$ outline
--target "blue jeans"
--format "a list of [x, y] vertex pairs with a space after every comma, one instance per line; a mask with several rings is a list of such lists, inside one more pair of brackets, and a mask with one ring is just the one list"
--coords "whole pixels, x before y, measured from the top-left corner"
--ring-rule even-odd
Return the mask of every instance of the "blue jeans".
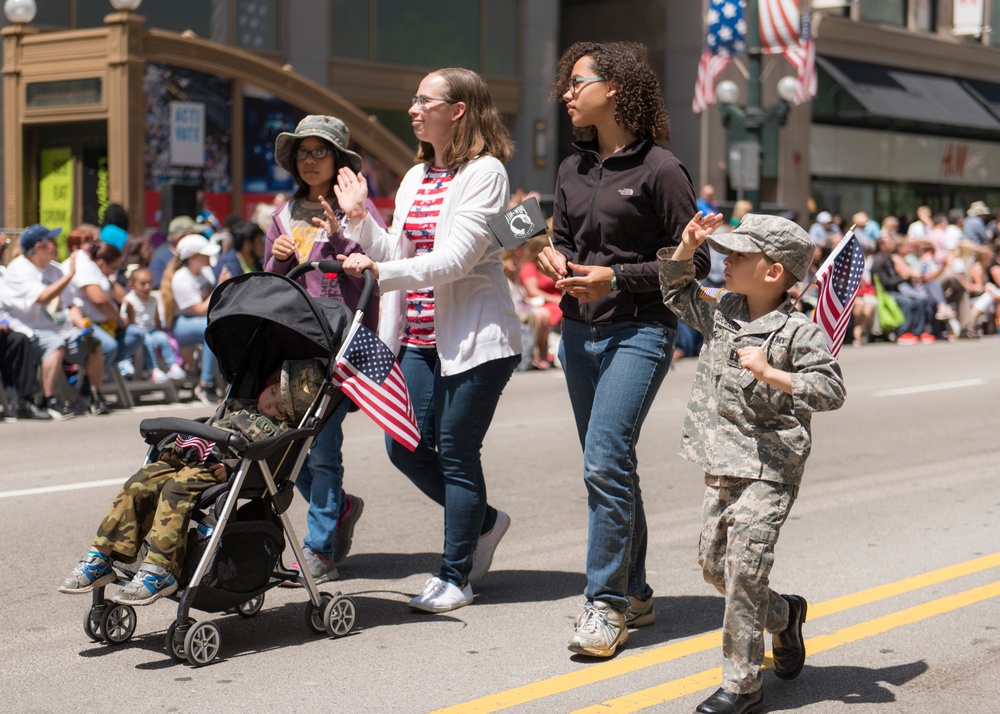
[[519, 356], [495, 359], [455, 375], [441, 376], [437, 350], [403, 347], [399, 359], [421, 433], [421, 442], [413, 453], [386, 436], [387, 451], [392, 463], [426, 495], [445, 509], [445, 545], [439, 577], [460, 587], [464, 586], [472, 566], [472, 555], [481, 533], [490, 530], [496, 519], [496, 510], [488, 507], [485, 481], [481, 461], [481, 449], [501, 394], [520, 360]]
[[155, 329], [143, 333], [145, 365], [150, 369], [156, 368], [162, 363], [157, 358], [157, 352], [161, 356], [164, 372], [176, 363], [176, 354], [165, 331]]
[[99, 341], [104, 358], [106, 371], [116, 366], [118, 362], [132, 358], [137, 350], [142, 346], [144, 334], [142, 330], [132, 325], [117, 330], [113, 338], [101, 325], [93, 324], [93, 337]]
[[628, 608], [627, 596], [648, 597], [653, 593], [645, 578], [647, 531], [642, 497], [637, 470], [636, 447], [642, 425], [671, 362], [676, 330], [664, 325], [629, 322], [593, 324], [567, 319], [563, 323], [560, 357], [583, 451], [584, 479], [588, 492], [589, 526], [586, 564], [587, 582], [585, 593], [588, 604], [600, 599], [621, 612]]
[[333, 558], [337, 524], [344, 505], [343, 488], [343, 461], [342, 457], [343, 435], [342, 424], [348, 412], [350, 401], [345, 397], [343, 403], [335, 409], [318, 435], [307, 457], [296, 481], [297, 489], [309, 505], [306, 518], [308, 532], [303, 543], [315, 553]]
[[205, 342], [204, 335], [207, 324], [207, 316], [185, 316], [181, 315], [176, 318], [173, 328], [173, 333], [179, 345], [187, 347], [203, 344], [200, 380], [203, 384], [214, 385], [217, 360], [214, 354]]

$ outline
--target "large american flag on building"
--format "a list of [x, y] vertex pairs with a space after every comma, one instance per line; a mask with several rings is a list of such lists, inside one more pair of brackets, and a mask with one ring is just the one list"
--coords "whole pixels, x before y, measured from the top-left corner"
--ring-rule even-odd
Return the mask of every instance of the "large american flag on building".
[[853, 305], [865, 267], [865, 260], [862, 247], [852, 228], [839, 242], [817, 273], [818, 299], [813, 319], [823, 331], [829, 351], [834, 357], [838, 356], [851, 317]]
[[420, 442], [420, 433], [403, 374], [391, 350], [370, 330], [356, 321], [336, 362], [333, 374], [333, 382], [390, 436], [412, 452]]
[[811, 32], [812, 11], [804, 11], [801, 18], [800, 45], [786, 49], [785, 56], [797, 71], [798, 86], [794, 101], [798, 105], [810, 100], [817, 95], [817, 75], [815, 67], [815, 48]]

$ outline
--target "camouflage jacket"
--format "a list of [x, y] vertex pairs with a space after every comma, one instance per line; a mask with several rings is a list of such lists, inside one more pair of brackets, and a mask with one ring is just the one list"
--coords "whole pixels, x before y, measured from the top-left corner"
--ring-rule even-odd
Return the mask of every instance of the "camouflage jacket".
[[[249, 441], [257, 441], [278, 435], [293, 428], [291, 422], [279, 421], [263, 414], [259, 411], [255, 400], [239, 399], [231, 399], [223, 404], [209, 423], [213, 427], [242, 435]], [[197, 452], [192, 448], [180, 450], [175, 448], [176, 457], [184, 461], [198, 462]], [[226, 458], [232, 458], [234, 454], [222, 452], [219, 446], [214, 446], [210, 459], [221, 461]]]
[[[839, 364], [828, 350], [821, 330], [787, 299], [775, 310], [750, 322], [745, 295], [705, 288], [695, 279], [692, 261], [672, 261], [673, 249], [662, 249], [658, 255], [663, 302], [687, 323], [702, 332], [705, 338], [685, 418], [680, 454], [710, 475], [757, 479], [798, 485], [811, 447], [811, 413], [839, 408], [844, 402], [846, 391]], [[763, 347], [769, 364], [791, 374], [792, 395], [757, 380], [749, 371], [741, 368], [736, 350], [750, 345]]]

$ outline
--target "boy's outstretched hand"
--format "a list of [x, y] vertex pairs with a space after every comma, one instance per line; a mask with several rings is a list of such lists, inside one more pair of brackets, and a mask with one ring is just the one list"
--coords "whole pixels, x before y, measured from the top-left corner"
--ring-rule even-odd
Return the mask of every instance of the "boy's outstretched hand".
[[696, 250], [706, 239], [712, 233], [722, 224], [722, 215], [717, 213], [703, 214], [700, 210], [688, 223], [683, 232], [681, 244], [677, 247], [673, 256], [673, 260], [687, 260], [692, 258]]

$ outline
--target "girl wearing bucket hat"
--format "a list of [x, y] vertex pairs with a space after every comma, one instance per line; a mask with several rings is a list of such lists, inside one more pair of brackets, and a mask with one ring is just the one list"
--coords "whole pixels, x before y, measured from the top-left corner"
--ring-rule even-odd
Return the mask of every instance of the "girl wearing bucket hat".
[[520, 359], [520, 327], [502, 267], [502, 251], [487, 229], [486, 217], [503, 211], [508, 198], [508, 178], [502, 163], [512, 155], [512, 143], [482, 78], [468, 69], [451, 68], [432, 71], [421, 81], [408, 112], [419, 144], [418, 163], [404, 177], [398, 191], [391, 231], [383, 230], [364, 209], [367, 187], [364, 178], [349, 169], [340, 170], [336, 190], [340, 208], [352, 219], [346, 235], [359, 241], [369, 256], [349, 256], [344, 267], [352, 275], [371, 267], [387, 294], [382, 303], [380, 335], [399, 356], [423, 439], [413, 453], [387, 437], [390, 460], [425, 494], [444, 507], [445, 544], [441, 569], [409, 604], [415, 609], [439, 613], [472, 603], [471, 583], [487, 573], [496, 547], [511, 521], [506, 514], [488, 505], [480, 452], [502, 390]]
[[[333, 187], [338, 169], [346, 167], [359, 172], [362, 167], [362, 158], [349, 148], [349, 130], [341, 120], [331, 116], [312, 115], [304, 117], [294, 131], [279, 134], [275, 143], [275, 161], [293, 176], [298, 187], [293, 197], [274, 211], [265, 237], [264, 270], [285, 274], [302, 262], [336, 260], [338, 255], [352, 254], [361, 250], [357, 243], [346, 239], [340, 227], [347, 219], [337, 208], [328, 223], [325, 212], [333, 198]], [[363, 500], [343, 492], [342, 425], [350, 404], [346, 400], [327, 422], [310, 452], [296, 482], [297, 488], [309, 504], [303, 551], [313, 577], [319, 583], [338, 579], [337, 565], [346, 557], [351, 546], [354, 527], [363, 509]], [[298, 280], [312, 297], [337, 299], [356, 311], [363, 283], [360, 278], [310, 271]], [[366, 309], [364, 324], [374, 331], [377, 326], [377, 309]], [[363, 208], [371, 213], [379, 225], [384, 225], [374, 205], [368, 200]]]

